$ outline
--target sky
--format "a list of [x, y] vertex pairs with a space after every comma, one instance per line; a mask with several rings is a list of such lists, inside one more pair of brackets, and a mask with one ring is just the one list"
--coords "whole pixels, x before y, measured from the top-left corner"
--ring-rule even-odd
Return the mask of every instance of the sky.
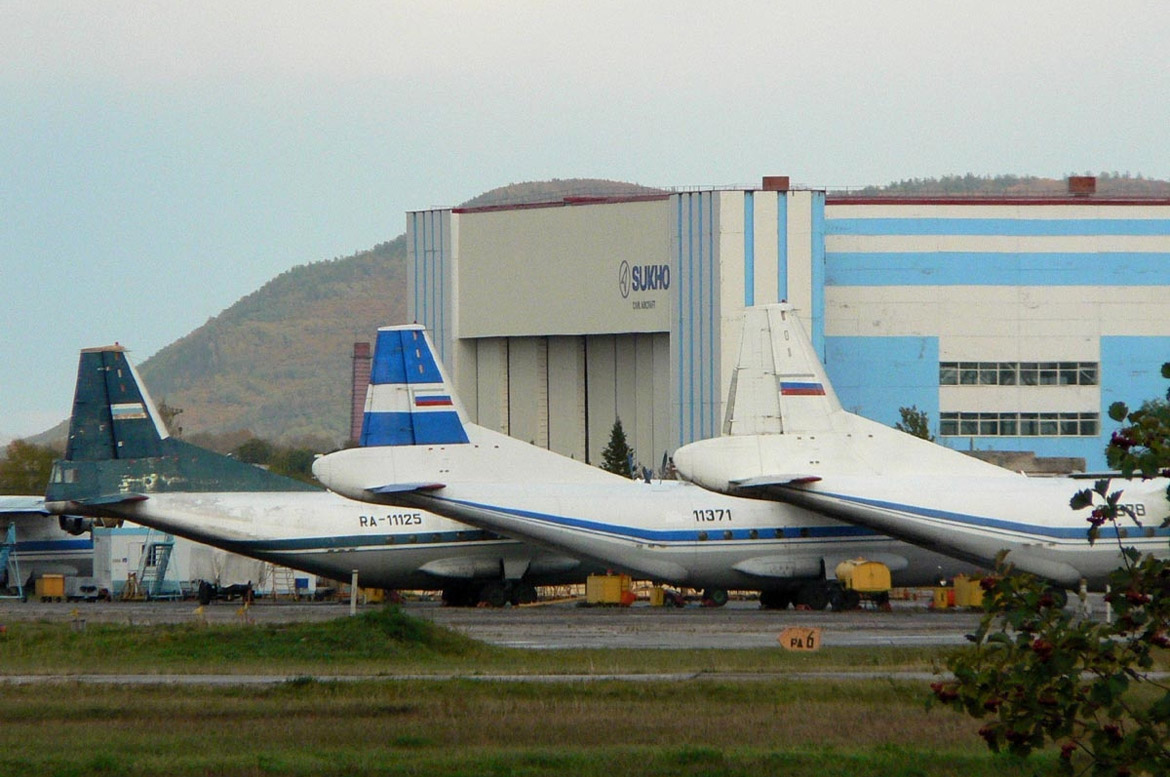
[[40, 432], [69, 416], [79, 348], [122, 342], [140, 363], [290, 267], [359, 252], [403, 233], [406, 211], [454, 205], [502, 184], [556, 178], [597, 177], [665, 187], [758, 184], [763, 175], [789, 175], [796, 184], [837, 188], [967, 172], [1061, 177], [1071, 172], [1119, 171], [1170, 179], [1170, 6], [1162, 2], [739, 2], [429, 2], [406, 3], [73, 2], [4, 0], [0, 5], [0, 327], [0, 442]]

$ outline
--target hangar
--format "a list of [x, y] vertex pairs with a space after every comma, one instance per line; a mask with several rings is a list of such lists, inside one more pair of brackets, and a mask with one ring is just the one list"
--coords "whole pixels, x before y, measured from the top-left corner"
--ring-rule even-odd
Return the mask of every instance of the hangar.
[[913, 405], [927, 412], [939, 442], [963, 450], [1032, 450], [1043, 456], [1084, 456], [1091, 470], [1105, 469], [1103, 449], [1115, 425], [1107, 417], [1108, 404], [1166, 396], [1159, 366], [1170, 359], [1170, 199], [1098, 197], [1091, 178], [1069, 178], [1069, 193], [1053, 197], [858, 197], [790, 186], [787, 177], [766, 177], [757, 188], [693, 190], [626, 198], [581, 197], [521, 206], [435, 209], [407, 213], [409, 314], [429, 328], [473, 421], [586, 462], [599, 463], [615, 419], [619, 417], [641, 464], [655, 469], [680, 444], [720, 434], [743, 307], [787, 299], [800, 310], [844, 407], [886, 424], [899, 421], [899, 408]]

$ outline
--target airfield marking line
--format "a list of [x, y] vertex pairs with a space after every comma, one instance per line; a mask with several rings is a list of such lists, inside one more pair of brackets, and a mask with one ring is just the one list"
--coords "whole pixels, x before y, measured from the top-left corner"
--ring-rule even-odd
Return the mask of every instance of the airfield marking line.
[[788, 673], [782, 672], [739, 672], [727, 673], [696, 671], [692, 672], [631, 674], [623, 673], [594, 674], [425, 674], [338, 675], [178, 674], [47, 674], [0, 675], [0, 684], [25, 685], [64, 683], [153, 686], [162, 685], [190, 685], [241, 686], [292, 683], [308, 680], [319, 682], [404, 681], [435, 681], [446, 682], [464, 680], [495, 682], [559, 683], [612, 681], [623, 682], [680, 682], [710, 680], [746, 681], [789, 680], [834, 680], [879, 679], [928, 680], [949, 677], [948, 673], [914, 672], [885, 672], [815, 671]]

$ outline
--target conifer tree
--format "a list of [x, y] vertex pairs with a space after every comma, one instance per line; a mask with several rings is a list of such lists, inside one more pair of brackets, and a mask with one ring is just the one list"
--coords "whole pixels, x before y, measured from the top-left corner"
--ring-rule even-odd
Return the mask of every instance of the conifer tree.
[[612, 473], [632, 478], [631, 465], [634, 455], [634, 450], [629, 447], [624, 430], [621, 423], [620, 418], [616, 418], [612, 428], [609, 443], [602, 453], [603, 457], [601, 468]]

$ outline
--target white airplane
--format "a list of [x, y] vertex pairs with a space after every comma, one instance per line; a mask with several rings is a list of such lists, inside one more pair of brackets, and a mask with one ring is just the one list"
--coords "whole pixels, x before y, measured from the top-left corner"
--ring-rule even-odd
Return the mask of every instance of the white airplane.
[[535, 600], [537, 585], [582, 582], [591, 570], [575, 558], [511, 540], [420, 510], [380, 510], [169, 437], [154, 405], [120, 345], [82, 350], [66, 455], [54, 465], [45, 500], [47, 510], [114, 521], [125, 520], [247, 556], [346, 582], [356, 569], [360, 585], [392, 589], [443, 589], [447, 603], [472, 606], [482, 600], [497, 605]]
[[46, 508], [43, 496], [0, 496], [0, 589], [17, 589], [27, 581], [45, 574], [57, 574], [91, 576], [93, 567], [93, 535], [85, 536], [91, 529], [91, 522], [77, 516], [56, 516]]
[[683, 477], [712, 490], [804, 507], [990, 568], [1002, 551], [1015, 569], [1033, 573], [1065, 588], [1075, 588], [1083, 578], [1093, 589], [1103, 588], [1109, 573], [1122, 564], [1122, 546], [1166, 557], [1170, 530], [1160, 527], [1169, 510], [1166, 479], [1116, 481], [1112, 487], [1123, 489], [1123, 507], [1136, 522], [1116, 528], [1103, 527], [1095, 545], [1087, 542], [1089, 508], [1072, 511], [1069, 499], [1093, 483], [1079, 478], [1028, 478], [844, 411], [792, 307], [784, 304], [746, 310], [739, 362], [731, 383], [724, 436], [692, 443], [677, 450], [673, 461]]
[[366, 409], [369, 428], [384, 430], [365, 439], [366, 446], [336, 452], [316, 460], [313, 473], [328, 487], [351, 498], [430, 511], [582, 557], [641, 578], [705, 590], [707, 600], [722, 605], [729, 589], [759, 590], [764, 606], [783, 607], [793, 602], [821, 609], [844, 594], [832, 578], [838, 562], [861, 557], [889, 565], [897, 585], [931, 584], [968, 566], [890, 538], [792, 506], [725, 496], [679, 481], [641, 482], [622, 477], [469, 423], [426, 333], [417, 325], [379, 330]]

